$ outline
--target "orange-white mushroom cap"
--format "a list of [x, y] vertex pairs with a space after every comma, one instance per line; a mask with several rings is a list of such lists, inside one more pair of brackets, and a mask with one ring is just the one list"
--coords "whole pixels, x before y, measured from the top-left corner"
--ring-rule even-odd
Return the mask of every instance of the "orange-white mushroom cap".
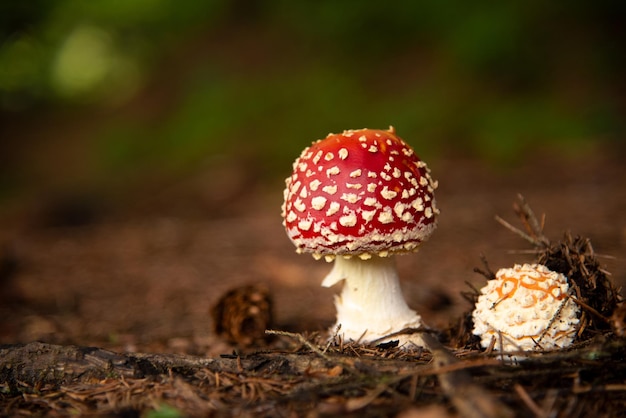
[[546, 350], [567, 347], [573, 342], [579, 321], [578, 316], [580, 308], [568, 295], [569, 287], [567, 279], [564, 275], [552, 271], [540, 264], [526, 264], [498, 270], [496, 278], [490, 281], [482, 289], [473, 313], [474, 326], [473, 333], [481, 338], [482, 347], [488, 347], [495, 337], [495, 349], [506, 351], [528, 351], [542, 349]]
[[432, 179], [428, 167], [402, 139], [391, 128], [387, 130], [362, 129], [345, 131], [339, 134], [330, 134], [304, 150], [293, 166], [293, 173], [286, 181], [282, 211], [285, 229], [299, 252], [309, 252], [318, 258], [323, 255], [358, 255], [365, 259], [375, 255], [385, 256], [390, 253], [413, 251], [432, 233], [436, 226], [436, 219], [439, 212], [434, 199], [434, 190], [438, 183]]

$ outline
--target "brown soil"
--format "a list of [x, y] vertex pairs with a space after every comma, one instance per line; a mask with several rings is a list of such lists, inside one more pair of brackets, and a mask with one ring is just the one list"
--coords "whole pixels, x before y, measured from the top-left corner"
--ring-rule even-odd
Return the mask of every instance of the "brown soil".
[[[178, 183], [102, 206], [90, 201], [67, 200], [18, 206], [0, 219], [0, 344], [12, 344], [38, 341], [62, 345], [95, 346], [121, 353], [169, 353], [218, 358], [237, 349], [244, 354], [268, 348], [262, 340], [242, 349], [214, 334], [210, 311], [228, 290], [246, 285], [265, 285], [273, 302], [273, 329], [302, 333], [323, 332], [334, 322], [333, 294], [338, 290], [322, 288], [319, 284], [330, 265], [295, 253], [281, 226], [280, 209], [283, 183], [257, 184], [251, 189], [240, 181], [227, 182], [229, 190], [219, 190], [214, 179], [233, 174], [231, 169], [210, 169]], [[490, 167], [467, 158], [450, 157], [428, 162], [440, 184], [437, 197], [441, 213], [439, 228], [418, 253], [397, 258], [406, 298], [433, 328], [445, 328], [470, 308], [460, 293], [469, 289], [467, 282], [480, 288], [486, 279], [472, 270], [482, 266], [480, 258], [483, 254], [493, 269], [533, 260], [529, 244], [497, 223], [493, 217], [498, 214], [515, 225], [517, 219], [510, 207], [519, 192], [524, 195], [537, 214], [546, 214], [544, 234], [553, 242], [561, 239], [565, 231], [589, 238], [604, 270], [612, 273], [612, 280], [621, 287], [626, 281], [626, 167], [615, 150], [594, 149], [584, 156], [556, 156], [545, 150], [513, 167]], [[440, 395], [433, 392], [429, 402], [406, 402], [401, 409], [387, 410], [415, 417], [418, 411], [438, 416], [454, 414], [454, 406], [436, 407]], [[10, 405], [25, 407], [13, 394], [0, 397], [0, 413], [17, 413]], [[167, 403], [167, 396], [152, 383], [153, 406]], [[354, 396], [344, 391], [343, 402], [365, 401], [363, 393], [355, 389]], [[326, 414], [309, 400], [304, 411], [320, 415]], [[336, 393], [326, 396], [322, 406], [330, 411], [328, 402], [341, 402]], [[106, 412], [121, 415], [127, 405], [120, 401], [119, 408]], [[245, 394], [232, 392], [243, 404], [250, 401]], [[366, 393], [374, 397], [390, 396], [383, 391]], [[119, 385], [119, 381], [103, 380], [102, 385]], [[142, 404], [137, 413], [151, 409], [148, 404]], [[187, 392], [180, 385], [173, 397]], [[203, 379], [197, 379], [184, 384], [200, 385]], [[81, 412], [97, 413], [97, 405]], [[331, 368], [322, 373], [342, 373]]]

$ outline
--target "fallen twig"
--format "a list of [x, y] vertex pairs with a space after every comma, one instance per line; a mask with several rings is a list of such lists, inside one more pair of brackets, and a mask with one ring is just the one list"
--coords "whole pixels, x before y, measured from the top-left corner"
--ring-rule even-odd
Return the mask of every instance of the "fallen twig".
[[[454, 405], [461, 416], [468, 418], [493, 418], [514, 417], [514, 412], [504, 404], [495, 396], [483, 387], [472, 381], [471, 376], [463, 369], [451, 371], [443, 372], [437, 375], [439, 381], [442, 388], [446, 395]], [[428, 349], [432, 352], [435, 369], [440, 371], [459, 361], [452, 353], [435, 338], [426, 332], [422, 337], [426, 344]]]

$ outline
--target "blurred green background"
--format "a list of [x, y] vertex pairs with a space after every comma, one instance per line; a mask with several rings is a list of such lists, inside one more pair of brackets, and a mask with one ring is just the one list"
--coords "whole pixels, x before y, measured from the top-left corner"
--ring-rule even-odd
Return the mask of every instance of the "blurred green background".
[[64, 187], [118, 188], [155, 179], [180, 176], [219, 159], [239, 157], [257, 169], [259, 179], [285, 176], [302, 148], [327, 133], [350, 128], [393, 126], [422, 156], [461, 155], [483, 159], [488, 165], [518, 164], [538, 149], [548, 148], [566, 153], [584, 153], [591, 143], [620, 143], [626, 130], [623, 115], [626, 107], [624, 1], [587, 1], [553, 2], [518, 0], [497, 3], [450, 0], [423, 2], [240, 0], [177, 1], [169, 0], [33, 0], [0, 2], [0, 202], [30, 189]]

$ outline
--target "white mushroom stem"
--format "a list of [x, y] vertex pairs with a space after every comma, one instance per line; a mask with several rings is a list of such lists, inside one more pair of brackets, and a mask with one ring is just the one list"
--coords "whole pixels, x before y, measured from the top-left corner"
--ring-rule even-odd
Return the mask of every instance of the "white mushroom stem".
[[[421, 318], [416, 312], [410, 309], [403, 298], [394, 257], [381, 257], [375, 256], [366, 260], [354, 257], [348, 259], [338, 255], [334, 262], [334, 267], [322, 282], [322, 286], [329, 287], [345, 279], [342, 293], [334, 298], [337, 311], [337, 321], [333, 331], [340, 325], [339, 335], [346, 340], [352, 340], [364, 343], [371, 342], [407, 328], [416, 328], [422, 325]], [[401, 346], [407, 346], [411, 343], [421, 346], [425, 346], [419, 333], [391, 337], [385, 341], [399, 340]]]

